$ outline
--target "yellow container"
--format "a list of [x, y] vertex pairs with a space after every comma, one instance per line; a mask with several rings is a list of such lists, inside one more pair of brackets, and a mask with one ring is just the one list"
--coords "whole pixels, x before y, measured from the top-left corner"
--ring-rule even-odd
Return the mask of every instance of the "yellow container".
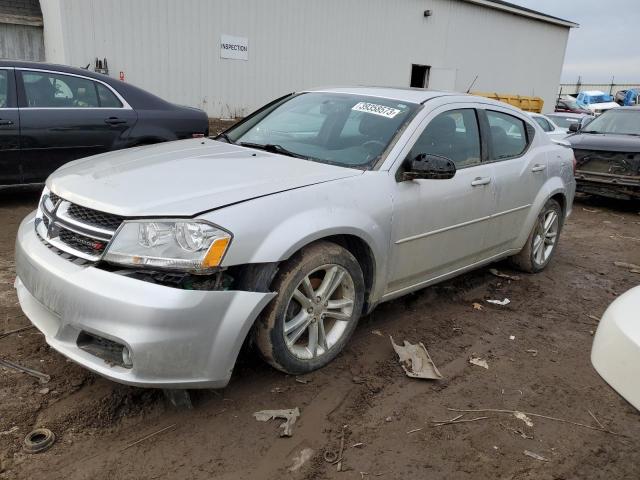
[[525, 111], [541, 113], [543, 108], [544, 103], [543, 99], [539, 97], [523, 96], [519, 95], [485, 92], [470, 92], [471, 94], [496, 100], [515, 106]]

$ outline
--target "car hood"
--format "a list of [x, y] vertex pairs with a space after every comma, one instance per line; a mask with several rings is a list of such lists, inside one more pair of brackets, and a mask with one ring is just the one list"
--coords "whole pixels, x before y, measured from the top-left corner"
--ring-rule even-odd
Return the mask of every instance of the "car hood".
[[202, 212], [251, 199], [288, 190], [362, 174], [361, 170], [330, 165], [266, 152], [207, 139], [193, 139], [111, 152], [72, 162], [60, 168], [49, 177], [46, 184], [54, 193], [69, 201], [93, 209], [124, 216], [192, 216]]
[[610, 134], [597, 134], [577, 133], [566, 138], [566, 139], [575, 149], [588, 150], [610, 151], [619, 152], [640, 152], [640, 137], [628, 135]]

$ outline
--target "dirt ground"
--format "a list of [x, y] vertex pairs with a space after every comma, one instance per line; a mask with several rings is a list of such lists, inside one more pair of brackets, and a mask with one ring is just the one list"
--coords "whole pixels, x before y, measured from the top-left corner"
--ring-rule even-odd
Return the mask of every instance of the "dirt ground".
[[[0, 369], [0, 478], [11, 479], [273, 479], [280, 478], [303, 479], [640, 479], [640, 418], [637, 411], [606, 385], [590, 365], [590, 349], [598, 318], [616, 296], [639, 283], [640, 276], [613, 265], [614, 260], [640, 264], [640, 206], [587, 198], [579, 200], [563, 232], [557, 255], [548, 269], [539, 275], [521, 275], [504, 263], [493, 266], [507, 273], [520, 275], [518, 282], [497, 278], [486, 268], [378, 307], [372, 315], [363, 318], [347, 350], [327, 368], [298, 379], [274, 371], [249, 352], [243, 354], [229, 386], [224, 390], [194, 392], [194, 410], [178, 411], [169, 406], [159, 392], [117, 385], [85, 371], [49, 348], [35, 329], [0, 339], [0, 357], [49, 373], [51, 382], [41, 386], [36, 379], [8, 369]], [[18, 307], [14, 289], [13, 244], [18, 223], [36, 204], [37, 192], [0, 196], [0, 332], [30, 324]], [[413, 380], [403, 375], [387, 336], [399, 341], [423, 342], [445, 378], [440, 381]], [[489, 418], [438, 427], [432, 422], [460, 415], [448, 408], [519, 410], [597, 426], [589, 411], [615, 435], [553, 420], [531, 416], [533, 427], [506, 413], [469, 413], [463, 419]], [[278, 422], [260, 423], [251, 416], [256, 410], [300, 407], [301, 415], [291, 438], [279, 438]], [[22, 442], [28, 431], [43, 425], [58, 436], [55, 445], [45, 453], [30, 455], [22, 452]], [[344, 430], [343, 471], [325, 461], [324, 455], [338, 452]], [[296, 471], [289, 471], [302, 449], [313, 449], [312, 457]], [[472, 355], [486, 359], [489, 370], [468, 364]], [[510, 298], [509, 306], [492, 306], [484, 300]], [[546, 461], [524, 455], [524, 450], [543, 456]]]

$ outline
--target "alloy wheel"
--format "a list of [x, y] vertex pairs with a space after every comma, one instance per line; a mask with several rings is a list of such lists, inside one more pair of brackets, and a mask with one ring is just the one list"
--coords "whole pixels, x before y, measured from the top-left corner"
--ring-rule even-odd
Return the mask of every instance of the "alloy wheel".
[[304, 360], [314, 359], [327, 353], [343, 336], [347, 332], [349, 323], [352, 319], [355, 296], [354, 282], [348, 271], [342, 266], [335, 264], [326, 264], [315, 269], [309, 273], [302, 279], [293, 292], [286, 309], [283, 333], [286, 346], [295, 357]]
[[533, 240], [533, 260], [538, 267], [543, 266], [549, 259], [556, 245], [559, 231], [559, 217], [557, 213], [553, 208], [545, 212], [538, 224], [537, 230]]

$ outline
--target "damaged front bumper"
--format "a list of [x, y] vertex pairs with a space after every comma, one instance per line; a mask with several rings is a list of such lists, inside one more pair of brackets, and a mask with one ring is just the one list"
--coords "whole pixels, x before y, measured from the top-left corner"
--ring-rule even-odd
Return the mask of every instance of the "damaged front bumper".
[[599, 173], [582, 170], [577, 170], [575, 175], [576, 181], [576, 190], [580, 192], [590, 194], [625, 200], [634, 199], [640, 199], [640, 176], [620, 175], [605, 173]]
[[166, 388], [220, 388], [228, 383], [238, 354], [244, 340], [258, 315], [275, 294], [258, 292], [183, 290], [142, 281], [99, 269], [92, 266], [78, 265], [56, 254], [45, 245], [35, 233], [33, 213], [20, 224], [16, 242], [16, 288], [20, 304], [25, 314], [44, 335], [47, 343], [68, 358], [93, 371], [114, 381], [136, 386]]

